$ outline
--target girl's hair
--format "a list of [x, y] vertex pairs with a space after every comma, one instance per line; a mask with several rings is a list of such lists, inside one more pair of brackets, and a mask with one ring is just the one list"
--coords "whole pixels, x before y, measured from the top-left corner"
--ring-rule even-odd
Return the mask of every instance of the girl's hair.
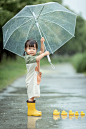
[[[25, 48], [30, 47], [34, 47], [34, 43], [36, 45], [36, 49], [38, 49], [38, 46], [37, 41], [30, 39], [31, 40], [27, 40], [25, 43]], [[24, 50], [23, 56], [25, 56], [25, 52]]]

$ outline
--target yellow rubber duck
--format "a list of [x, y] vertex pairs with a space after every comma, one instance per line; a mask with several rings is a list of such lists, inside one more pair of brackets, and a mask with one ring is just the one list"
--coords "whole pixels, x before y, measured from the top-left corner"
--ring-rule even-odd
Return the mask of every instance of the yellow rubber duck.
[[85, 114], [82, 110], [81, 112], [81, 116], [85, 116]]
[[72, 116], [74, 115], [74, 112], [71, 111], [73, 110], [69, 110], [69, 115]]
[[67, 115], [67, 112], [63, 110], [61, 114], [62, 115]]
[[60, 113], [61, 112], [57, 112], [59, 111], [55, 109], [53, 112], [53, 115], [59, 115]]
[[75, 116], [79, 116], [79, 114], [77, 110], [75, 113]]

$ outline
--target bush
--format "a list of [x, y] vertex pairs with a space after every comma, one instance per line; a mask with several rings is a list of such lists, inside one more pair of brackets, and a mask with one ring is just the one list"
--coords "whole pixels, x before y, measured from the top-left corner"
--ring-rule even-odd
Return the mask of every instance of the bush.
[[73, 56], [71, 62], [72, 60], [72, 64], [73, 64], [75, 68], [78, 73], [82, 72], [86, 72], [86, 52], [82, 53], [79, 53]]

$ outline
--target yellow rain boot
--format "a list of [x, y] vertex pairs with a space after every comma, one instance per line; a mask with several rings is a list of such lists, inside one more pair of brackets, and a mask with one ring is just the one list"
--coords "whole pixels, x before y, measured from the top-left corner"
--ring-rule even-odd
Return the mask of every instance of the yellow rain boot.
[[35, 107], [35, 99], [33, 102], [29, 101], [27, 101], [28, 110], [27, 115], [30, 116], [41, 116], [42, 115], [41, 111], [37, 111]]
[[[36, 105], [36, 100], [33, 100], [34, 103], [35, 101], [35, 107]], [[38, 112], [42, 114], [42, 112], [37, 110]]]

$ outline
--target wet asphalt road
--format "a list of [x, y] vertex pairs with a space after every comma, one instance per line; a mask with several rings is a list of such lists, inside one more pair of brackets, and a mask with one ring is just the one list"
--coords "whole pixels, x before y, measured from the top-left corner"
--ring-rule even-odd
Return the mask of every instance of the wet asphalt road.
[[[25, 82], [26, 75], [25, 75], [21, 77], [16, 80], [10, 85], [7, 88], [0, 92], [0, 129], [48, 129], [86, 129], [86, 78], [85, 75], [81, 74], [77, 74], [71, 64], [59, 64], [61, 65], [56, 65], [56, 69], [52, 70], [50, 66], [42, 67], [41, 66], [42, 76], [42, 80], [40, 85], [41, 93], [41, 97], [36, 99], [36, 107], [37, 109], [42, 111], [42, 117], [33, 117], [27, 116], [27, 106], [26, 102], [27, 98], [27, 93], [26, 89]], [[64, 110], [67, 112], [67, 116], [62, 117], [61, 115], [59, 116], [53, 116], [53, 110], [56, 109], [61, 112]], [[78, 111], [80, 116], [76, 117], [69, 117], [69, 110], [72, 110], [73, 112]], [[85, 117], [81, 117], [80, 113], [81, 111], [85, 111]]]

